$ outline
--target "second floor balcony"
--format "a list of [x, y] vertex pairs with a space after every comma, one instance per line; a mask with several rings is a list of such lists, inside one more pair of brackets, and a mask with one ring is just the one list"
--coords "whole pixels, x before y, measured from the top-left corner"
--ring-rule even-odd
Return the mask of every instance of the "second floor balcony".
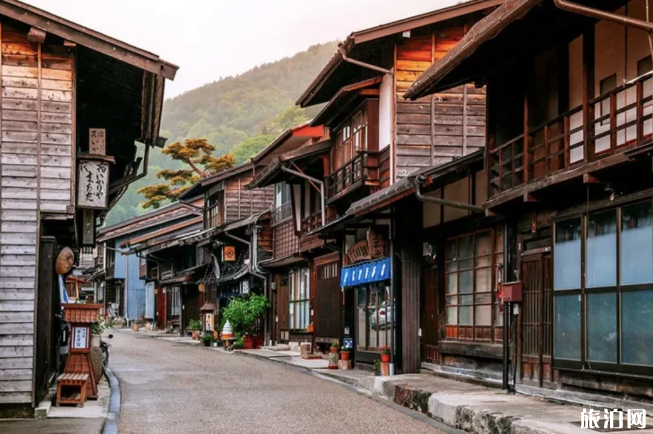
[[366, 150], [362, 151], [357, 151], [355, 156], [326, 177], [327, 185], [326, 187], [328, 200], [334, 201], [363, 186], [369, 186], [374, 188], [378, 188], [380, 184], [380, 172], [379, 168], [380, 154], [386, 151], [375, 151]]
[[653, 142], [653, 72], [642, 76], [571, 109], [540, 125], [526, 129], [524, 133], [503, 143], [494, 143], [489, 138], [487, 167], [488, 177], [488, 195], [490, 199], [559, 173], [567, 172], [598, 161]]

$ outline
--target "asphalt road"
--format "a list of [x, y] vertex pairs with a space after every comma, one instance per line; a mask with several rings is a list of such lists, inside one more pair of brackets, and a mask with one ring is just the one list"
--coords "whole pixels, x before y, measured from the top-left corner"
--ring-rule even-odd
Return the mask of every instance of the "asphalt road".
[[401, 412], [333, 383], [292, 368], [249, 357], [222, 353], [189, 345], [124, 333], [115, 333], [111, 348], [110, 367], [120, 381], [122, 401], [119, 434], [212, 433], [393, 433], [439, 433], [436, 429]]

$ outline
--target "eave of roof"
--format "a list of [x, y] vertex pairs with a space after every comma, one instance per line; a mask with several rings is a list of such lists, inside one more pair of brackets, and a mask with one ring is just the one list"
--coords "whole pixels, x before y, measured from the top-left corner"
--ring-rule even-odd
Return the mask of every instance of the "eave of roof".
[[147, 241], [157, 237], [163, 235], [170, 233], [189, 226], [202, 222], [203, 217], [199, 217], [185, 221], [172, 225], [166, 227], [150, 233], [127, 240], [121, 243], [119, 247], [130, 247]]
[[15, 0], [1, 0], [0, 5], [0, 14], [53, 34], [65, 39], [79, 44], [149, 72], [154, 73], [168, 79], [173, 80], [179, 67], [169, 62], [160, 59], [157, 55], [113, 38], [25, 3]]
[[156, 238], [153, 238], [139, 244], [132, 245], [129, 249], [129, 254], [131, 254], [146, 251], [150, 253], [179, 245], [182, 240], [202, 231], [202, 223], [201, 218], [192, 225], [180, 228], [173, 232], [167, 234], [163, 234]]
[[366, 89], [381, 83], [383, 79], [382, 75], [342, 87], [320, 111], [315, 117], [310, 125], [319, 124], [330, 126], [330, 121], [336, 114], [340, 112], [343, 107], [351, 102], [351, 100], [357, 96], [359, 90]]
[[285, 162], [296, 162], [304, 158], [322, 154], [328, 151], [331, 147], [331, 143], [328, 139], [320, 142], [303, 146], [293, 151], [284, 154], [278, 157], [257, 173], [253, 180], [246, 186], [249, 189], [259, 188], [271, 185], [274, 177], [279, 174]]
[[196, 196], [204, 193], [209, 188], [218, 182], [229, 178], [233, 176], [236, 176], [248, 171], [248, 170], [252, 170], [253, 166], [251, 163], [245, 163], [227, 170], [202, 178], [179, 197], [183, 200], [189, 197]]
[[316, 125], [310, 120], [306, 122], [291, 128], [283, 132], [267, 146], [253, 157], [251, 158], [251, 162], [256, 165], [260, 163], [267, 156], [294, 136], [307, 140], [313, 138], [318, 138], [322, 136], [323, 131], [315, 132], [315, 127], [321, 127], [320, 125]]
[[[405, 31], [440, 22], [501, 5], [506, 0], [473, 0], [423, 14], [414, 16], [362, 30], [353, 32], [338, 46], [347, 56], [356, 45], [401, 33]], [[333, 73], [343, 62], [340, 49], [334, 55], [297, 100], [296, 104], [302, 107], [312, 105], [311, 100], [320, 88]]]
[[392, 203], [414, 192], [410, 179], [416, 176], [421, 175], [427, 176], [436, 179], [475, 162], [483, 161], [484, 157], [484, 149], [479, 150], [441, 165], [427, 168], [417, 171], [387, 187], [376, 192], [352, 204], [347, 211], [346, 215], [352, 215], [361, 216], [380, 207], [380, 206]]
[[[113, 225], [98, 229], [98, 235], [97, 242], [102, 242], [117, 238], [124, 235], [143, 230], [195, 214], [201, 214], [202, 209], [195, 206], [189, 203], [183, 202], [177, 202], [142, 215]], [[170, 212], [170, 216], [157, 220], [154, 218]], [[188, 212], [175, 212], [181, 209], [186, 209]], [[139, 227], [138, 223], [142, 223]]]

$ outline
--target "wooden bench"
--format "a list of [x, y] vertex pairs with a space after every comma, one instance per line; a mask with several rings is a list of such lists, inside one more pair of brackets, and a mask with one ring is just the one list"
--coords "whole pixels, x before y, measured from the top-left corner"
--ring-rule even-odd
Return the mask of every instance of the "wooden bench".
[[83, 407], [86, 400], [87, 388], [87, 383], [89, 379], [89, 374], [64, 373], [57, 378], [57, 389], [56, 404], [57, 408], [61, 404], [74, 404], [80, 407]]

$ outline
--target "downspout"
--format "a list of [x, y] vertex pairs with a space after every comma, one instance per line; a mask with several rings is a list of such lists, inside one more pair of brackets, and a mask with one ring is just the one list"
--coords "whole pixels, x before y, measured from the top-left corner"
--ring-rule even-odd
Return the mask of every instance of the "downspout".
[[322, 226], [326, 225], [326, 214], [325, 191], [324, 182], [312, 177], [284, 166], [281, 166], [282, 171], [292, 174], [296, 176], [316, 183], [320, 185], [321, 205], [321, 210]]
[[424, 176], [418, 176], [410, 179], [414, 189], [417, 199], [423, 202], [430, 202], [445, 206], [450, 206], [456, 208], [462, 209], [477, 213], [486, 213], [483, 207], [471, 204], [429, 196], [425, 196], [420, 192], [421, 183], [425, 181]]
[[649, 33], [653, 32], [653, 24], [645, 21], [600, 10], [581, 5], [564, 0], [554, 0], [554, 4], [560, 9], [566, 11], [602, 20], [612, 21], [623, 25], [640, 29]]
[[338, 49], [340, 54], [343, 60], [346, 62], [366, 68], [385, 74], [392, 75], [393, 73], [392, 71], [375, 65], [370, 64], [357, 60], [347, 57], [344, 48], [339, 44]]

